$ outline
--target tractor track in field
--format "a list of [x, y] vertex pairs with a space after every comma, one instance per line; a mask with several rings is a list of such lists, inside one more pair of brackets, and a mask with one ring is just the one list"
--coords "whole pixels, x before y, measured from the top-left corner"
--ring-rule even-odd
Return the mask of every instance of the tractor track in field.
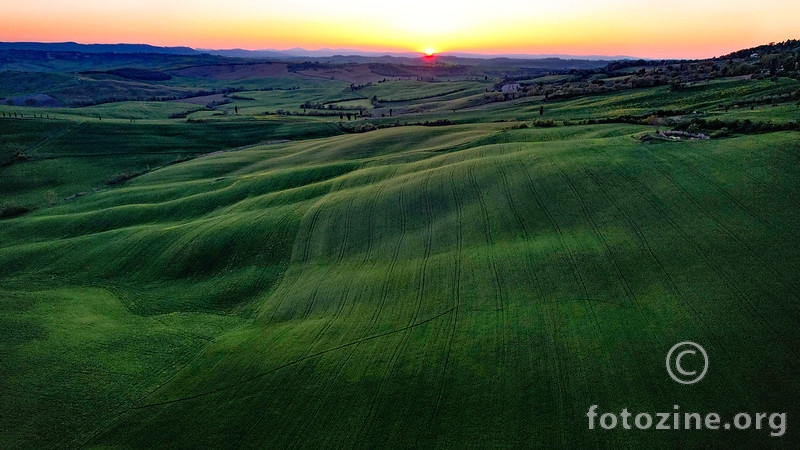
[[[552, 308], [550, 302], [546, 302], [545, 307], [548, 323], [550, 327], [549, 331], [552, 339], [547, 340], [552, 352], [554, 365], [556, 366], [556, 380], [558, 392], [558, 397], [561, 407], [560, 411], [567, 411], [567, 405], [571, 405], [568, 399], [568, 393], [565, 372], [562, 366], [562, 362], [568, 360], [556, 343], [556, 338], [558, 331], [557, 321]], [[520, 158], [518, 161], [527, 179], [528, 188], [533, 195], [538, 205], [545, 213], [552, 227], [561, 235], [561, 230], [549, 210], [542, 201], [533, 181], [533, 179], [524, 161]], [[560, 436], [561, 442], [565, 444], [569, 441], [566, 435], [564, 427], [560, 427]], [[536, 277], [535, 265], [528, 255], [528, 261], [531, 266], [531, 271]], [[544, 291], [540, 283], [537, 283], [540, 294], [544, 302]], [[563, 343], [567, 353], [570, 353], [569, 341], [564, 340]], [[584, 371], [581, 367], [580, 372], [581, 378], [586, 379]], [[562, 236], [561, 244], [564, 248], [563, 238]]]
[[[771, 224], [759, 217], [744, 205], [741, 201], [731, 194], [710, 177], [701, 173], [696, 169], [680, 158], [675, 156], [673, 160], [690, 172], [694, 176], [712, 186], [733, 204], [741, 211], [754, 220], [762, 225], [771, 232], [777, 235], [783, 234], [774, 229]], [[649, 155], [661, 163], [661, 167], [655, 168], [666, 177], [682, 191], [693, 203], [697, 204], [696, 200], [670, 175], [664, 170], [664, 166], [668, 166], [668, 160], [652, 152], [648, 152]], [[711, 217], [704, 208], [703, 210], [707, 216]], [[719, 220], [715, 219], [719, 224]]]
[[[342, 238], [335, 265], [329, 265], [326, 270], [322, 278], [323, 280], [327, 279], [336, 268], [338, 268], [342, 261], [345, 252], [349, 234], [352, 211], [352, 206], [355, 196], [356, 195], [351, 195], [348, 200], [345, 213], [344, 237]], [[310, 316], [318, 296], [323, 284], [321, 281], [316, 286], [309, 302], [303, 314], [302, 320], [307, 320]]]
[[[409, 177], [405, 176], [399, 190], [398, 195], [401, 234], [395, 247], [392, 260], [383, 285], [378, 311], [375, 315], [374, 320], [368, 332], [374, 328], [382, 311], [389, 294], [391, 276], [392, 276], [401, 247], [406, 235], [406, 217], [403, 199], [404, 191], [408, 182]], [[394, 371], [396, 363], [405, 347], [411, 328], [408, 328], [409, 331], [405, 333], [400, 342], [393, 350], [392, 354], [389, 359], [385, 372], [382, 376], [371, 402], [370, 407], [360, 428], [356, 435], [356, 442], [358, 442], [373, 417], [381, 396], [389, 379]], [[409, 324], [413, 326], [413, 317]]]
[[[294, 446], [298, 446], [303, 432], [318, 416], [328, 398], [333, 390], [332, 388], [339, 379], [345, 366], [357, 351], [359, 346], [358, 345], [353, 347], [346, 357], [342, 359], [335, 369], [336, 374], [330, 381], [324, 389], [324, 393], [318, 407], [311, 418], [305, 423], [297, 433], [298, 437], [295, 441]], [[328, 323], [324, 329], [319, 332], [312, 343], [309, 347], [309, 352], [316, 346], [321, 339], [322, 335], [339, 319], [346, 305], [356, 278], [352, 277], [348, 277], [347, 286], [341, 302], [333, 318]], [[386, 185], [386, 181], [383, 181], [375, 194], [375, 201], [370, 203], [369, 223], [370, 227], [369, 235], [371, 236], [374, 232], [374, 218], [375, 204], [380, 197]], [[369, 239], [369, 245], [359, 266], [356, 272], [361, 272], [370, 260], [373, 239]], [[340, 252], [340, 256], [336, 263], [340, 263], [343, 260], [344, 250], [346, 244], [343, 242]], [[373, 173], [364, 185], [369, 185], [374, 177]], [[348, 228], [351, 222], [351, 218], [349, 216], [346, 220]], [[395, 170], [388, 179], [392, 179], [397, 170]], [[351, 203], [354, 198], [355, 197], [351, 197]], [[348, 213], [352, 212], [348, 208]]]
[[[134, 405], [121, 413], [119, 419], [124, 414], [132, 410], [140, 409], [147, 406], [134, 406], [143, 402], [147, 398], [151, 396], [176, 379], [178, 375], [202, 357], [206, 349], [213, 341], [202, 347], [194, 357], [189, 360], [164, 381], [132, 403]], [[276, 340], [285, 335], [290, 331], [289, 326], [274, 338]]]
[[[135, 248], [140, 250], [136, 254], [136, 256], [148, 250], [147, 249], [146, 245], [143, 250], [142, 242], [151, 235], [149, 227], [144, 229], [140, 229], [136, 231], [130, 236], [133, 242], [128, 243], [124, 248], [119, 250], [118, 254], [127, 256], [132, 254]], [[136, 258], [128, 258], [126, 263], [123, 263], [121, 269], [128, 268], [132, 273], [136, 263], [139, 263]], [[160, 228], [160, 225], [153, 225], [154, 228]], [[135, 235], [139, 235], [137, 238], [133, 239]]]
[[[780, 268], [773, 263], [765, 259], [748, 244], [746, 239], [739, 238], [729, 227], [724, 224], [722, 219], [710, 211], [701, 204], [694, 195], [693, 195], [662, 167], [655, 167], [659, 172], [681, 191], [682, 194], [699, 210], [707, 217], [714, 222], [734, 241], [766, 266], [770, 267], [775, 273], [780, 273]], [[780, 235], [785, 234], [776, 230], [767, 223], [748, 211], [746, 207], [710, 178], [701, 174], [684, 163], [680, 163], [685, 167], [695, 176], [711, 184], [727, 198], [732, 202], [736, 204], [738, 208], [753, 219], [760, 223], [774, 235]], [[785, 283], [789, 285], [797, 296], [800, 291], [790, 277], [784, 277]], [[657, 158], [664, 164], [666, 164], [666, 160], [662, 158]]]
[[[589, 222], [596, 237], [603, 245], [603, 250], [619, 276], [626, 294], [636, 308], [641, 311], [642, 307], [628, 280], [613, 253], [607, 239], [600, 229], [589, 211], [589, 208], [581, 195], [575, 190], [575, 186], [570, 182], [573, 187], [573, 191], [578, 198], [584, 215]], [[600, 187], [599, 183], [584, 166], [584, 172]], [[607, 194], [608, 192], [602, 185], [601, 187]]]
[[427, 268], [432, 250], [433, 222], [433, 214], [429, 194], [429, 182], [432, 175], [430, 170], [422, 183], [422, 195], [424, 199], [427, 228], [423, 260], [420, 268], [419, 277], [419, 283], [417, 291], [417, 305], [411, 323], [415, 323], [419, 315], [424, 298], [425, 280]]
[[543, 201], [540, 194], [536, 188], [530, 173], [524, 163], [525, 162], [519, 161], [528, 180], [529, 187], [540, 209], [544, 211], [553, 228], [558, 233], [560, 244], [567, 254], [571, 263], [574, 275], [578, 281], [583, 291], [585, 299], [589, 299], [588, 289], [581, 274], [575, 257], [567, 244], [563, 231], [553, 216], [552, 213]]
[[[725, 356], [728, 361], [732, 361], [733, 357], [728, 350], [728, 345], [719, 339], [708, 322], [699, 311], [680, 290], [677, 284], [661, 261], [655, 254], [648, 241], [645, 238], [643, 241], [647, 247], [648, 251], [659, 266], [664, 274], [670, 287], [673, 296], [679, 298], [682, 302], [699, 322], [705, 330], [704, 333]], [[620, 171], [614, 171], [624, 180], [644, 199], [663, 216], [666, 221], [688, 241], [692, 243], [696, 251], [702, 252], [702, 250], [697, 248], [697, 243], [690, 239], [686, 231], [679, 227], [657, 202], [653, 200], [654, 194], [648, 187], [637, 181], [632, 179], [627, 175]], [[643, 238], [644, 235], [637, 224], [636, 228]], [[749, 385], [748, 390], [754, 393], [754, 389]], [[796, 353], [789, 348], [790, 353]], [[706, 260], [707, 264], [713, 264], [707, 260]], [[649, 192], [649, 195], [642, 190]], [[716, 271], [712, 266], [712, 270]]]
[[[697, 169], [693, 167], [681, 158], [676, 156], [674, 160], [694, 175], [712, 186], [732, 203], [736, 205], [740, 210], [757, 222], [761, 224], [775, 234], [781, 234], [769, 223], [754, 213], [748, 208], [737, 198], [730, 193], [711, 177], [700, 173]], [[648, 153], [662, 163], [662, 165], [666, 165], [668, 160], [654, 153]], [[663, 173], [661, 169], [658, 170]]]
[[[553, 167], [557, 169], [569, 186], [579, 204], [584, 217], [590, 225], [595, 236], [602, 245], [606, 256], [616, 270], [622, 282], [623, 287], [631, 302], [636, 306], [637, 300], [629, 284], [617, 262], [606, 240], [599, 227], [594, 220], [584, 200], [573, 181], [560, 166], [557, 165], [552, 159], [548, 158], [548, 160]], [[623, 304], [618, 304], [618, 306], [626, 306]]]
[[[424, 297], [424, 278], [426, 269], [432, 246], [432, 213], [427, 195], [428, 184], [432, 174], [429, 172], [424, 181], [422, 187], [422, 194], [425, 198], [426, 206], [426, 214], [428, 218], [428, 232], [424, 254], [423, 262], [421, 266], [419, 278], [420, 280], [417, 295], [417, 304], [413, 315], [408, 324], [410, 326], [416, 324]], [[379, 390], [374, 397], [372, 406], [364, 421], [357, 435], [356, 442], [358, 442], [359, 438], [371, 421], [373, 413], [379, 402], [380, 396], [387, 381], [393, 373], [399, 356], [404, 350], [413, 329], [414, 328], [408, 328], [400, 343], [395, 349], [389, 361], [386, 371], [379, 386]], [[401, 222], [405, 223], [404, 214]], [[403, 228], [405, 231], [405, 224]]]
[[[166, 267], [170, 267], [177, 266], [175, 262], [185, 251], [189, 250], [191, 245], [195, 243], [201, 234], [201, 231], [196, 229], [192, 231], [192, 235], [185, 244], [180, 244], [176, 250], [169, 252], [170, 255], [165, 266]], [[172, 242], [167, 248], [168, 250], [176, 245], [176, 242]]]
[[[503, 166], [500, 162], [495, 160], [495, 164], [501, 176], [501, 180], [506, 200], [523, 235], [523, 239], [527, 242], [530, 237], [530, 232], [518, 209], [515, 204], [506, 172]], [[529, 274], [533, 280], [533, 282], [540, 294], [540, 298], [544, 298], [541, 285], [533, 263], [530, 259], [531, 255], [530, 252], [524, 252]], [[508, 362], [507, 349], [505, 333], [504, 334], [504, 344], [503, 367], [508, 367]], [[508, 388], [504, 382], [503, 391], [504, 402], [508, 400]], [[505, 331], [508, 319], [504, 309], [503, 314], [503, 325]]]
[[[498, 270], [494, 252], [494, 241], [489, 214], [484, 196], [477, 181], [474, 171], [475, 164], [471, 164], [468, 168], [469, 177], [477, 195], [484, 219], [485, 236], [487, 245], [489, 248], [489, 257], [490, 263], [495, 280], [497, 292], [496, 305], [495, 311], [500, 317], [497, 334], [501, 342], [502, 350], [502, 354], [499, 371], [502, 375], [500, 389], [501, 393], [501, 397], [505, 402], [507, 387], [505, 373], [505, 369], [508, 365], [508, 346], [506, 333], [507, 327], [507, 320], [505, 306], [504, 293], [502, 287], [502, 281]], [[502, 177], [504, 175], [501, 170]]]
[[[175, 265], [175, 262], [191, 244], [195, 243], [201, 236], [209, 234], [215, 234], [216, 228], [220, 225], [217, 223], [210, 223], [206, 221], [203, 225], [203, 227], [198, 227], [187, 243], [182, 245], [174, 252], [170, 252], [172, 256], [170, 257], [166, 266], [169, 267]], [[274, 235], [276, 230], [282, 225], [293, 211], [291, 211], [283, 215], [270, 230], [265, 238], [265, 240]], [[241, 229], [234, 232], [231, 241], [236, 241], [238, 237], [244, 233]], [[264, 217], [269, 214], [265, 213], [254, 217], [254, 222]], [[225, 267], [230, 268], [230, 261], [228, 263], [229, 265]]]
[[[341, 316], [351, 292], [352, 287], [355, 282], [356, 277], [349, 277], [345, 293], [335, 313], [316, 334], [313, 340], [306, 351], [301, 358], [310, 358], [311, 353], [321, 340], [325, 334]], [[369, 223], [370, 227], [368, 245], [359, 269], [359, 273], [371, 260], [371, 255], [373, 250], [375, 214], [375, 205], [381, 197], [388, 183], [397, 173], [396, 168], [388, 178], [380, 183], [373, 200], [370, 204], [369, 217]], [[331, 393], [331, 388], [339, 377], [344, 366], [342, 363], [337, 370], [337, 374], [326, 388], [323, 399], [327, 399]], [[349, 216], [352, 212], [350, 206], [355, 197], [352, 196], [348, 205], [346, 224], [350, 225], [351, 221]], [[341, 262], [345, 252], [346, 239], [344, 239], [339, 254], [342, 258], [337, 260], [337, 264]], [[360, 345], [359, 342], [351, 351], [345, 359], [348, 360], [356, 353]], [[334, 269], [330, 268], [326, 273], [326, 277]], [[372, 261], [373, 267], [377, 261]], [[372, 330], [371, 326], [368, 332]]]
[[[272, 323], [279, 310], [289, 293], [300, 278], [300, 274], [296, 277], [295, 277], [287, 288], [284, 294], [276, 305], [274, 310], [267, 323]], [[301, 209], [299, 206], [298, 208], [285, 215], [279, 222], [280, 225], [288, 216]], [[270, 232], [268, 236], [272, 234], [274, 230], [278, 228], [278, 223]], [[288, 272], [289, 268], [287, 266], [287, 269], [283, 276], [285, 276]], [[276, 289], [278, 285], [280, 284], [276, 284]], [[322, 202], [322, 199], [318, 200]]]
[[[705, 318], [680, 289], [662, 261], [657, 257], [655, 252], [640, 227], [636, 225], [636, 230], [646, 247], [649, 253], [659, 266], [661, 270], [664, 274], [673, 296], [681, 300], [702, 325], [705, 330], [705, 334], [715, 343], [716, 347], [721, 349], [727, 353], [725, 344], [721, 342], [713, 332], [713, 329]], [[618, 176], [625, 180], [636, 192], [655, 209], [659, 212], [664, 219], [686, 239], [687, 237], [684, 230], [677, 225], [667, 213], [650, 197], [654, 194], [645, 186], [621, 172], [616, 172]], [[649, 191], [650, 195], [643, 191], [643, 189]]]
[[[259, 250], [267, 248], [272, 239], [284, 226], [289, 220], [289, 218], [302, 208], [297, 206], [296, 208], [292, 209], [281, 216], [278, 221], [274, 223], [270, 229], [259, 243]], [[252, 221], [256, 222], [271, 214], [269, 212], [265, 212], [254, 217]], [[244, 232], [241, 228], [236, 231], [231, 241], [238, 240], [238, 236], [243, 235]], [[237, 258], [232, 254], [225, 269], [229, 269], [233, 266], [233, 261]], [[259, 290], [263, 289], [263, 278], [259, 278], [257, 286]]]
[[388, 336], [424, 325], [457, 311], [459, 304], [454, 306], [414, 324], [410, 326], [406, 326], [392, 330], [363, 337], [353, 341], [316, 352], [312, 354], [290, 361], [258, 374], [218, 388], [192, 395], [165, 401], [136, 406], [130, 408], [136, 410], [168, 405], [183, 402], [216, 394], [241, 386], [245, 384], [275, 373], [280, 370], [290, 367], [313, 358], [366, 342]]
[[[612, 255], [604, 239], [600, 237], [601, 234], [596, 224], [588, 211], [584, 201], [571, 178], [565, 173], [563, 169], [554, 162], [549, 156], [545, 155], [545, 157], [552, 166], [557, 169], [569, 186], [579, 203], [583, 214], [585, 218], [592, 228], [596, 236], [603, 246], [612, 263], [616, 268], [620, 274], [622, 273]], [[602, 322], [599, 320], [594, 302], [588, 300], [588, 307], [590, 311], [600, 339], [606, 341], [603, 331]], [[603, 345], [603, 352], [605, 359], [605, 365], [610, 369], [612, 373], [618, 373], [617, 366], [615, 359], [607, 350], [608, 346]], [[621, 304], [611, 303], [624, 308], [625, 304]], [[587, 300], [591, 299], [590, 298], [587, 291]], [[636, 304], [635, 300], [632, 301]]]
[[439, 413], [444, 390], [445, 379], [449, 365], [453, 344], [455, 337], [458, 321], [458, 308], [460, 304], [460, 286], [461, 262], [463, 239], [462, 220], [463, 214], [454, 176], [455, 166], [450, 171], [449, 176], [458, 219], [458, 229], [456, 241], [456, 249], [455, 266], [453, 284], [453, 299], [454, 305], [452, 309], [454, 312], [452, 330], [450, 337], [448, 340], [445, 358], [439, 383], [436, 401], [431, 417], [429, 421], [428, 430], [430, 433], [430, 428], [435, 421]]
[[[397, 169], [395, 169], [390, 176], [381, 182], [373, 200], [370, 204], [369, 214], [369, 232], [368, 247], [361, 267], [363, 268], [368, 262], [372, 261], [373, 267], [377, 262], [377, 260], [372, 260], [372, 253], [374, 249], [375, 233], [375, 205], [381, 197], [388, 183], [397, 173]], [[329, 326], [321, 331], [309, 347], [309, 352], [318, 343], [322, 335], [332, 324], [334, 320], [338, 319], [344, 307], [344, 300], [334, 317], [329, 323]], [[367, 331], [367, 334], [373, 329], [379, 315], [380, 315], [380, 305], [379, 310], [374, 315], [370, 326]], [[348, 284], [347, 295], [348, 295], [354, 279], [353, 276]], [[398, 247], [402, 239], [401, 235], [401, 239], [398, 243]], [[403, 236], [405, 232], [403, 229]]]
[[[645, 247], [650, 255], [654, 259], [665, 275], [669, 277], [663, 265], [656, 257], [645, 235], [639, 226], [628, 212], [617, 200], [612, 194], [608, 187], [602, 182], [600, 177], [592, 173], [588, 168], [584, 166], [584, 172], [600, 187], [616, 209], [622, 213], [628, 223], [633, 229], [635, 234], [640, 241], [639, 246]], [[642, 317], [646, 317], [643, 309], [637, 298], [635, 304]], [[662, 339], [658, 336], [650, 329], [652, 335], [656, 341], [664, 343]]]
[[507, 175], [501, 163], [496, 161], [495, 163], [500, 173], [506, 199], [516, 220], [522, 231], [525, 239], [529, 237], [530, 233], [515, 204], [511, 193]]
[[[295, 246], [303, 245], [304, 249], [302, 258], [300, 258], [300, 261], [307, 264], [309, 251], [314, 229], [320, 212], [326, 199], [332, 193], [323, 194], [309, 209], [319, 206], [312, 215], [312, 222], [309, 227], [308, 236], [307, 236], [304, 244], [295, 243]], [[293, 288], [302, 276], [302, 269], [301, 273], [296, 277], [294, 279], [288, 287], [273, 311], [268, 322], [269, 323], [273, 322], [276, 315], [285, 300]], [[298, 231], [298, 237], [295, 239], [299, 239], [301, 231]], [[291, 257], [289, 263], [291, 266]]]
[[491, 228], [490, 220], [484, 197], [474, 173], [474, 165], [468, 166], [468, 172], [471, 184], [475, 190], [476, 196], [480, 204], [484, 219], [484, 235], [487, 245], [490, 249], [489, 256], [490, 264], [494, 277], [498, 296], [495, 302], [496, 304], [495, 309], [496, 313], [503, 310], [503, 293], [500, 275], [497, 268], [496, 263], [492, 249], [494, 245], [494, 241]]
[[[425, 214], [427, 218], [427, 232], [425, 242], [424, 255], [420, 270], [418, 277], [419, 281], [416, 298], [417, 302], [414, 313], [408, 325], [415, 325], [417, 323], [424, 298], [425, 282], [425, 276], [429, 259], [432, 252], [433, 220], [433, 215], [428, 192], [430, 179], [433, 172], [429, 170], [423, 182], [421, 191], [424, 199], [425, 209]], [[400, 345], [401, 352], [405, 348], [414, 328], [409, 328], [404, 335]], [[368, 421], [370, 417], [372, 409], [365, 419], [365, 426], [369, 425]], [[363, 428], [359, 432], [358, 436], [363, 432]], [[392, 366], [392, 370], [389, 374], [393, 373], [394, 367]], [[359, 442], [357, 437], [355, 442]]]
[[[318, 417], [330, 395], [333, 390], [333, 386], [335, 386], [341, 376], [344, 369], [357, 350], [357, 345], [348, 354], [345, 358], [341, 358], [340, 361], [335, 370], [335, 376], [331, 379], [326, 388], [317, 408], [315, 410], [311, 417], [302, 424], [300, 429], [296, 432], [297, 436], [292, 446], [294, 448], [298, 448], [303, 437], [305, 437], [305, 432], [308, 428]], [[255, 428], [260, 422], [260, 421], [251, 426], [251, 430]]]
[[303, 251], [302, 261], [307, 262], [309, 261], [311, 241], [315, 231], [320, 213], [323, 208], [325, 201], [330, 194], [322, 196], [322, 197], [312, 208], [317, 205], [319, 205], [315, 210], [312, 216]]
[[[294, 278], [281, 296], [280, 299], [275, 306], [272, 313], [266, 323], [274, 323], [275, 318], [281, 307], [291, 291], [302, 276], [302, 269], [299, 274]], [[290, 266], [284, 274], [284, 280], [291, 266]]]
[[[347, 290], [333, 317], [329, 319], [316, 335], [306, 351], [306, 355], [313, 351], [324, 335], [340, 317], [343, 311], [351, 288], [355, 278], [351, 276]], [[374, 218], [375, 204], [382, 195], [388, 181], [384, 181], [380, 185], [375, 195], [374, 201], [370, 205], [370, 211], [369, 215], [370, 219], [370, 239], [366, 255], [362, 263], [361, 268], [363, 268], [369, 260], [372, 249], [372, 235], [374, 232]], [[349, 232], [350, 217], [349, 216], [352, 212], [351, 206], [356, 194], [353, 194], [349, 200], [347, 212], [348, 217], [346, 220], [348, 227], [345, 231], [345, 239], [342, 240], [342, 246], [339, 253], [342, 257], [342, 259], [338, 259], [336, 267], [342, 262], [345, 250], [345, 246]], [[330, 266], [326, 271], [324, 278], [326, 279], [334, 270], [334, 266]], [[319, 282], [315, 290], [313, 302], [323, 282]], [[308, 318], [304, 316], [303, 320]]]
[[340, 264], [344, 258], [344, 254], [345, 255], [350, 233], [349, 232], [351, 226], [352, 214], [352, 205], [355, 199], [355, 195], [350, 195], [346, 209], [345, 230], [345, 235], [342, 241], [336, 262], [338, 264]]
[[[75, 121], [69, 120], [67, 125], [51, 133], [47, 136], [34, 144], [29, 148], [27, 153], [37, 159], [51, 159], [47, 156], [36, 156], [35, 153], [52, 142], [80, 128], [84, 125], [85, 120], [81, 120]], [[68, 155], [63, 155], [58, 157], [70, 156]]]
[[[686, 230], [680, 231], [686, 241], [691, 243], [694, 248], [698, 251], [711, 269], [719, 278], [725, 281], [726, 288], [738, 299], [740, 304], [746, 306], [758, 319], [762, 326], [770, 331], [779, 338], [791, 353], [800, 358], [800, 354], [790, 342], [786, 342], [784, 336], [776, 330], [753, 303], [747, 297], [738, 286], [728, 271], [724, 269], [722, 265], [715, 263], [713, 259]], [[709, 219], [714, 222], [736, 243], [746, 249], [764, 264], [771, 266], [743, 241], [737, 237], [722, 223], [705, 208], [682, 186], [667, 172], [661, 166], [655, 169], [671, 182], [682, 194], [688, 200]], [[784, 313], [790, 313], [784, 307]]]
[[[642, 229], [624, 208], [620, 208], [624, 213], [633, 227], [642, 244], [644, 245], [647, 251], [662, 271], [674, 297], [680, 299], [703, 325], [706, 330], [706, 334], [720, 345], [717, 339], [715, 339], [710, 326], [699, 312], [691, 303], [682, 292], [662, 261], [657, 255]], [[677, 225], [656, 202], [642, 190], [644, 189], [653, 194], [648, 188], [619, 170], [615, 170], [616, 175], [627, 182], [641, 197], [661, 214], [674, 228], [678, 229]], [[610, 156], [607, 153], [603, 152], [606, 156]]]
[[[284, 227], [287, 222], [289, 222], [289, 218], [302, 209], [302, 207], [297, 207], [282, 216], [273, 226], [267, 234], [263, 239], [260, 248], [264, 248], [278, 232], [280, 230]], [[277, 287], [280, 282], [282, 278], [283, 274], [281, 274], [280, 279], [276, 279], [272, 286]], [[285, 270], [288, 270], [288, 261], [283, 262]], [[259, 279], [259, 288], [263, 287], [263, 283]], [[289, 258], [291, 257], [289, 254]]]
[[403, 209], [403, 192], [408, 179], [406, 178], [400, 188], [398, 194], [398, 207], [400, 212], [400, 235], [394, 248], [392, 256], [382, 288], [381, 295], [377, 309], [371, 320], [371, 323], [368, 332], [372, 330], [376, 326], [382, 312], [389, 293], [391, 277], [394, 271], [401, 248], [406, 235], [406, 225], [405, 214], [402, 213]]
[[[697, 160], [703, 160], [713, 164], [715, 163], [723, 165], [753, 182], [753, 184], [757, 185], [764, 189], [769, 191], [773, 190], [772, 186], [755, 176], [750, 174], [746, 171], [723, 159], [716, 159], [707, 155], [697, 153], [693, 154], [688, 154], [683, 156], [695, 158]], [[796, 198], [792, 198], [791, 201], [796, 209], [800, 209], [800, 203]], [[707, 156], [704, 160], [703, 156]]]

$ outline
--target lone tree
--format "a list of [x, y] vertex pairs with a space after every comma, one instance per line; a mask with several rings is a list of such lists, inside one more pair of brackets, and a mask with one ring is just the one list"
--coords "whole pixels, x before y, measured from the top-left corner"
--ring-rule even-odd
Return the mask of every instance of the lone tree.
[[664, 118], [660, 117], [656, 115], [652, 115], [646, 120], [648, 120], [648, 124], [655, 127], [656, 132], [660, 132], [660, 127], [664, 122]]

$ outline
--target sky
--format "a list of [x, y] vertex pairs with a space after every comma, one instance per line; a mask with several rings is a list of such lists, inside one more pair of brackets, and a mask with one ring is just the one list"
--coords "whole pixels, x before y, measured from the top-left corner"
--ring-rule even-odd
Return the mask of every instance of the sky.
[[0, 0], [0, 41], [107, 43], [140, 43], [163, 46], [183, 46], [208, 49], [286, 49], [300, 47], [309, 50], [324, 48], [344, 48], [368, 51], [435, 52], [462, 52], [492, 54], [525, 54], [622, 55], [653, 58], [700, 58], [717, 56], [757, 45], [799, 38], [800, 0], [603, 0], [528, 0], [484, 1], [462, 0], [294, 0], [290, 1], [226, 0]]

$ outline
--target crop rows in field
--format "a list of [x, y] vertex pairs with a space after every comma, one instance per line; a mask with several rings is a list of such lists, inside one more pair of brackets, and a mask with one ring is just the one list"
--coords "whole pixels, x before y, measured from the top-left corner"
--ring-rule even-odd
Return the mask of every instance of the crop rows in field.
[[[741, 404], [790, 409], [789, 401], [766, 382], [797, 363], [797, 242], [792, 228], [800, 193], [793, 158], [799, 151], [792, 133], [771, 133], [769, 147], [756, 137], [692, 143], [641, 144], [634, 136], [638, 126], [606, 126], [513, 130], [491, 124], [438, 128], [412, 127], [244, 148], [165, 167], [113, 188], [3, 222], [0, 251], [6, 305], [33, 291], [28, 309], [9, 309], [4, 323], [19, 340], [1, 347], [12, 363], [5, 368], [3, 392], [19, 396], [45, 385], [59, 386], [47, 395], [66, 406], [47, 419], [43, 409], [25, 409], [32, 421], [18, 424], [9, 441], [58, 445], [67, 439], [111, 445], [318, 446], [504, 446], [594, 444], [610, 437], [587, 433], [582, 417], [587, 406], [630, 397], [656, 407], [664, 395], [702, 410]], [[689, 394], [663, 377], [663, 352], [686, 336], [701, 340], [714, 357], [717, 378], [704, 385], [699, 396]], [[138, 374], [137, 365], [151, 371], [141, 382], [112, 384], [113, 402], [85, 399], [114, 420], [98, 420], [75, 400], [82, 390], [55, 380], [72, 375], [97, 388], [113, 374]], [[72, 417], [77, 433], [69, 437], [58, 427], [34, 440], [31, 433], [76, 408], [82, 412]], [[69, 342], [69, 351], [52, 355], [35, 350], [75, 331], [80, 322], [90, 337]], [[82, 374], [72, 356], [94, 350], [97, 372]], [[44, 363], [64, 368], [24, 378], [22, 368]], [[138, 342], [161, 342], [165, 348], [128, 345], [117, 355], [123, 337]], [[86, 307], [75, 308], [72, 298], [85, 298]], [[677, 432], [673, 442], [697, 438]], [[625, 436], [641, 444], [648, 436]], [[36, 322], [36, 333], [22, 327]], [[164, 338], [165, 323], [174, 331]]]

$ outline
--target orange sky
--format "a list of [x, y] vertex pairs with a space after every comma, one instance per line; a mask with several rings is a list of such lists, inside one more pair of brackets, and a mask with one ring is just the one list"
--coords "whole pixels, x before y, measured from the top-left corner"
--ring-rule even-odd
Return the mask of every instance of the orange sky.
[[422, 51], [428, 48], [443, 52], [518, 53], [536, 54], [561, 53], [580, 55], [625, 55], [658, 58], [709, 57], [760, 44], [800, 37], [797, 32], [800, 15], [800, 0], [709, 0], [677, 0], [652, 2], [644, 0], [560, 0], [556, 1], [508, 0], [503, 2], [414, 0], [327, 0], [262, 1], [252, 0], [141, 0], [120, 2], [113, 0], [80, 0], [60, 1], [26, 0], [15, 1], [4, 0], [0, 18], [0, 41], [75, 41], [85, 43], [146, 43], [156, 45], [210, 48], [285, 49], [295, 47], [314, 49], [325, 47], [388, 51]]

